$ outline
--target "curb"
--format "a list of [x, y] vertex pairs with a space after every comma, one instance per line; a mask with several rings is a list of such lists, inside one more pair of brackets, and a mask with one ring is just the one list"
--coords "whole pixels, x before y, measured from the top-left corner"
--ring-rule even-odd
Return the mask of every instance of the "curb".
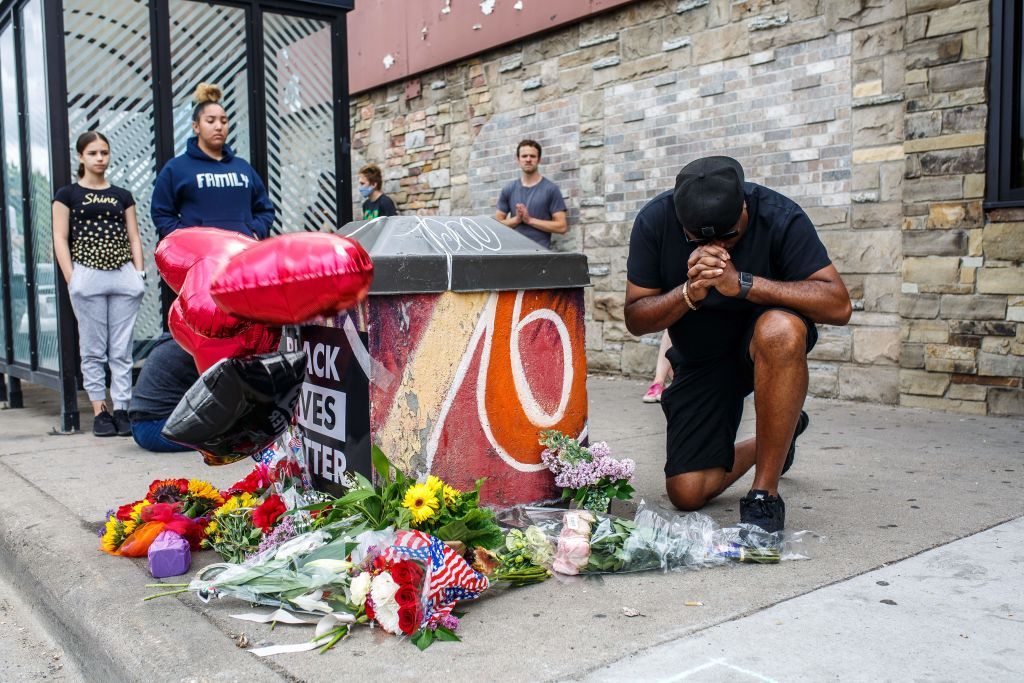
[[198, 609], [174, 598], [142, 603], [142, 598], [155, 590], [144, 587], [153, 581], [141, 562], [109, 557], [99, 550], [95, 524], [79, 518], [56, 499], [32, 484], [0, 458], [0, 479], [5, 493], [0, 498], [0, 569], [79, 668], [86, 680], [109, 681], [298, 681], [281, 667], [243, 652]]

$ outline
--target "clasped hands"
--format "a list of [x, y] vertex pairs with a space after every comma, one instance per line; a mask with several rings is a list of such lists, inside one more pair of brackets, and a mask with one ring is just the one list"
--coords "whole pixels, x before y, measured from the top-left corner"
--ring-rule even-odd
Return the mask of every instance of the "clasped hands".
[[518, 203], [515, 207], [515, 214], [519, 221], [524, 224], [529, 225], [532, 219], [525, 204], [523, 203]]
[[711, 288], [717, 289], [723, 296], [734, 297], [739, 295], [740, 289], [738, 273], [727, 250], [717, 245], [709, 244], [696, 248], [691, 254], [688, 260], [688, 279], [687, 294], [694, 303], [701, 301], [705, 298]]

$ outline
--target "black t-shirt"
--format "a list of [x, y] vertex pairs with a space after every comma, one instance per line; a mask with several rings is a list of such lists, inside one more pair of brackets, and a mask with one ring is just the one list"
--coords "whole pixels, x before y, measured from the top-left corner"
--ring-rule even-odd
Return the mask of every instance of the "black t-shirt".
[[132, 393], [129, 417], [133, 423], [155, 420], [166, 419], [173, 411], [186, 392], [198, 379], [199, 375], [193, 358], [167, 333], [163, 333], [157, 340], [156, 345], [147, 356]]
[[[746, 182], [744, 187], [749, 219], [747, 232], [730, 251], [735, 270], [778, 281], [801, 281], [832, 263], [808, 216], [795, 202], [769, 188]], [[695, 247], [687, 242], [675, 213], [671, 190], [650, 201], [636, 217], [631, 235], [627, 267], [627, 280], [640, 287], [661, 290], [663, 294], [681, 285], [687, 280], [687, 261]], [[723, 296], [712, 288], [702, 302], [698, 311], [690, 311], [669, 328], [670, 339], [686, 365], [697, 365], [735, 352], [737, 344], [741, 344], [750, 316], [758, 306], [744, 299]]]
[[397, 215], [397, 210], [393, 201], [385, 194], [381, 194], [376, 201], [367, 200], [362, 204], [363, 214], [363, 220], [371, 220], [383, 216], [393, 216]]
[[127, 190], [113, 185], [103, 190], [85, 188], [76, 183], [58, 189], [53, 201], [63, 203], [69, 210], [69, 234], [71, 257], [74, 262], [100, 270], [115, 270], [131, 260], [131, 254], [124, 212], [135, 204], [132, 194]]

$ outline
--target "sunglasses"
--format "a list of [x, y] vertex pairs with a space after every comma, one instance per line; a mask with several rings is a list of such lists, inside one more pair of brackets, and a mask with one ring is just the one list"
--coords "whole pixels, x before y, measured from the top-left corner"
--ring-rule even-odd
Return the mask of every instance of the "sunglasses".
[[714, 228], [710, 227], [701, 228], [702, 233], [712, 235], [709, 237], [692, 237], [684, 230], [683, 232], [686, 243], [698, 246], [706, 245], [716, 240], [727, 240], [735, 237], [740, 234], [738, 229], [732, 229], [719, 235], [714, 235]]

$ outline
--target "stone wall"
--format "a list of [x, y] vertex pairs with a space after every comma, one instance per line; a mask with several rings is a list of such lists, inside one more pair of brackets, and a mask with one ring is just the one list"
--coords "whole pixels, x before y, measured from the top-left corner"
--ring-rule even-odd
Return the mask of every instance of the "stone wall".
[[354, 165], [373, 160], [385, 167], [385, 189], [405, 213], [492, 214], [501, 184], [517, 176], [513, 148], [520, 137], [536, 137], [545, 147], [542, 172], [562, 187], [569, 206], [570, 232], [554, 240], [556, 249], [582, 249], [589, 257], [593, 287], [587, 290], [587, 352], [591, 370], [647, 377], [653, 372], [659, 336], [636, 339], [625, 330], [622, 313], [628, 240], [633, 218], [646, 201], [672, 186], [675, 173], [687, 161], [705, 154], [730, 154], [743, 162], [749, 177], [791, 196], [808, 211], [851, 292], [856, 310], [848, 327], [823, 326], [811, 360], [811, 392], [815, 395], [993, 414], [1024, 414], [1021, 378], [1024, 359], [1024, 211], [983, 211], [989, 2], [945, 0], [641, 0], [622, 9], [352, 98]]

